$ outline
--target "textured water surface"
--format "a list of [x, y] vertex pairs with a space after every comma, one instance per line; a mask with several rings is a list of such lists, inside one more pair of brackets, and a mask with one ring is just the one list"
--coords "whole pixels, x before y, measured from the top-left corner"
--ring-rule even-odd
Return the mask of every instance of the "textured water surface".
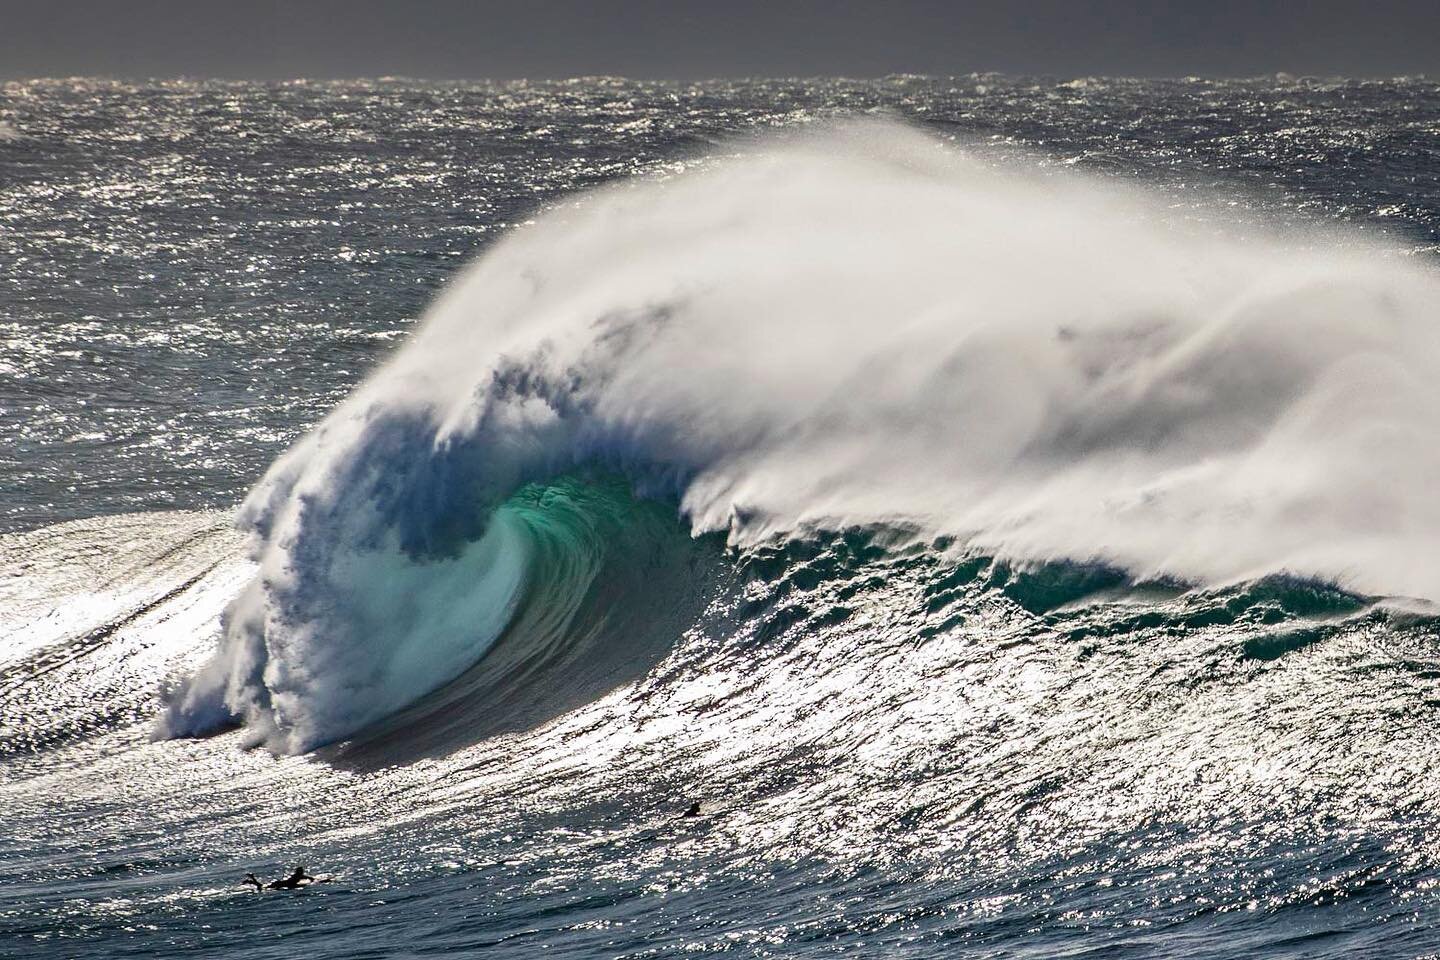
[[[259, 519], [261, 539], [299, 515], [300, 544], [273, 538], [288, 574], [258, 573], [232, 511], [269, 465], [393, 352], [459, 265], [578, 190], [629, 177], [668, 178], [748, 150], [733, 135], [873, 114], [907, 120], [981, 164], [1138, 184], [1181, 223], [1333, 224], [1386, 245], [1388, 261], [1428, 282], [1440, 244], [1440, 86], [1424, 81], [1074, 81], [977, 76], [665, 85], [606, 80], [500, 85], [385, 82], [261, 84], [41, 81], [0, 85], [0, 878], [0, 955], [21, 957], [554, 955], [570, 957], [773, 956], [1422, 957], [1440, 954], [1440, 599], [1382, 589], [1395, 570], [1358, 549], [1349, 585], [1288, 568], [1212, 583], [1111, 563], [1119, 533], [1072, 562], [1024, 563], [901, 515], [857, 525], [785, 521], [761, 485], [735, 495], [730, 519], [692, 537], [695, 465], [636, 461], [686, 439], [644, 440], [660, 416], [640, 406], [575, 441], [595, 462], [562, 461], [482, 498], [483, 471], [512, 453], [480, 429], [437, 446], [412, 408], [441, 374], [370, 409], [359, 468]], [[546, 351], [505, 353], [483, 399], [542, 398], [560, 418], [597, 417], [638, 364], [630, 315], [603, 314], [584, 362], [549, 370]], [[403, 640], [470, 635], [396, 599], [466, 611], [483, 581], [505, 611], [502, 627], [448, 652]], [[1356, 516], [1388, 544], [1405, 477], [1397, 473]], [[1395, 464], [1384, 430], [1404, 418], [1378, 404], [1353, 462]], [[805, 448], [832, 493], [865, 466], [847, 448]], [[278, 876], [299, 861], [328, 882], [294, 893], [249, 891], [242, 875]], [[1403, 294], [1355, 300], [1340, 286], [1344, 319], [1409, 317]], [[356, 502], [373, 502], [400, 546], [374, 551]], [[199, 694], [218, 648], [235, 716]], [[353, 599], [302, 609], [283, 580]], [[224, 651], [261, 651], [278, 673], [255, 677]], [[374, 724], [359, 701], [384, 694], [405, 703]], [[686, 300], [634, 321], [674, 331]], [[481, 529], [504, 533], [502, 560], [475, 552]], [[745, 411], [775, 401], [741, 385], [732, 391]], [[161, 717], [205, 738], [155, 738]], [[901, 376], [876, 406], [910, 404]], [[225, 609], [259, 582], [267, 603]], [[756, 440], [739, 462], [760, 464], [769, 448]], [[1236, 547], [1259, 520], [1235, 516]], [[420, 625], [383, 645], [397, 621]], [[765, 520], [771, 537], [736, 535]]]

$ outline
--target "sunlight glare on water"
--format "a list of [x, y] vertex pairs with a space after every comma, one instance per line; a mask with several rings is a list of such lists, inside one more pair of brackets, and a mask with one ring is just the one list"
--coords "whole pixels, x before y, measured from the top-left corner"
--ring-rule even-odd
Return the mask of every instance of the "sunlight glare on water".
[[[1440, 913], [1440, 633], [1433, 598], [1388, 597], [1275, 568], [1208, 584], [1097, 564], [1120, 534], [1071, 563], [1029, 564], [910, 530], [794, 528], [763, 543], [692, 534], [672, 495], [681, 469], [632, 495], [623, 457], [510, 491], [503, 507], [530, 551], [509, 623], [448, 674], [395, 714], [299, 756], [245, 747], [317, 705], [295, 692], [331, 696], [325, 719], [395, 675], [428, 677], [426, 660], [392, 663], [359, 632], [319, 651], [275, 603], [266, 662], [224, 661], [211, 737], [160, 738], [176, 690], [214, 664], [228, 607], [257, 575], [233, 510], [271, 463], [399, 349], [444, 282], [519, 225], [583, 219], [570, 194], [627, 177], [675, 179], [745, 151], [731, 136], [861, 115], [901, 118], [983, 167], [1025, 164], [1042, 183], [1080, 172], [1157, 196], [1177, 234], [1200, 222], [1258, 254], [1243, 221], [1305, 231], [1323, 223], [1384, 244], [1396, 266], [1432, 283], [1440, 215], [1440, 90], [1428, 81], [1065, 81], [992, 76], [667, 84], [615, 81], [497, 84], [34, 81], [0, 85], [0, 423], [6, 479], [0, 518], [0, 955], [55, 957], [549, 955], [565, 957], [808, 956], [845, 952], [891, 956], [1419, 957], [1435, 954]], [[1401, 417], [1374, 392], [1344, 395], [1368, 417], [1333, 477], [1360, 488]], [[479, 527], [465, 515], [419, 529], [408, 556], [438, 574]], [[290, 894], [241, 886], [247, 871], [272, 880], [299, 863], [328, 881]], [[874, 396], [903, 408], [908, 380], [891, 375]], [[1357, 537], [1356, 572], [1392, 573]], [[1382, 496], [1354, 514], [1394, 533]], [[1058, 457], [1105, 434], [1101, 426], [1047, 448]], [[768, 519], [758, 494], [734, 510], [735, 523]], [[939, 460], [946, 419], [913, 442]], [[1268, 383], [1267, 353], [1230, 392]], [[600, 322], [617, 351], [630, 315]], [[762, 411], [778, 392], [728, 391]], [[1419, 334], [1389, 370], [1425, 357]], [[825, 275], [798, 251], [779, 267]], [[1282, 347], [1298, 322], [1269, 316]], [[515, 356], [508, 387], [534, 388]], [[1280, 439], [1310, 438], [1298, 413]], [[701, 391], [695, 367], [667, 379]]]

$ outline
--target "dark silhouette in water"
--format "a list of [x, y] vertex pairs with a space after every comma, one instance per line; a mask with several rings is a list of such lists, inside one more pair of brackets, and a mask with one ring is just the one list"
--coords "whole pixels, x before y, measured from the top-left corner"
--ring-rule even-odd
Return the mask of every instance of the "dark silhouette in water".
[[298, 865], [290, 876], [280, 880], [274, 881], [268, 885], [272, 889], [295, 889], [309, 882], [316, 882], [316, 878], [305, 873], [304, 865]]
[[701, 805], [697, 800], [680, 816], [683, 818], [691, 818], [698, 817], [701, 812]]
[[297, 865], [290, 876], [264, 884], [252, 873], [247, 873], [243, 883], [253, 885], [258, 892], [264, 889], [289, 890], [298, 888], [314, 883], [329, 882], [329, 878], [322, 880], [307, 874], [303, 865]]

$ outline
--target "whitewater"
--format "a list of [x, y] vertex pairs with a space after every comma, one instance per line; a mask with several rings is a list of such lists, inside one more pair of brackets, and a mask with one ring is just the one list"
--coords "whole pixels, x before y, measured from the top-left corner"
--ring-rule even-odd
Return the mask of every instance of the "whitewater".
[[522, 585], [526, 546], [494, 512], [518, 486], [579, 468], [621, 471], [641, 495], [674, 498], [694, 533], [725, 531], [736, 546], [812, 531], [894, 527], [1014, 559], [1113, 563], [1137, 576], [1215, 585], [1279, 573], [1322, 579], [1360, 591], [1440, 598], [1440, 506], [1432, 495], [1440, 461], [1432, 425], [1440, 421], [1440, 282], [1375, 250], [1346, 250], [1343, 236], [1310, 236], [1306, 246], [1170, 223], [1154, 199], [1071, 176], [989, 168], [902, 126], [877, 122], [754, 147], [753, 155], [648, 185], [626, 184], [553, 212], [503, 240], [444, 294], [403, 349], [270, 470], [240, 511], [262, 573], [234, 608], [216, 665], [183, 692], [162, 733], [191, 734], [238, 715], [274, 748], [298, 753], [353, 733], [461, 673], [503, 628]]
[[[1440, 97], [1429, 84], [1030, 82], [984, 78], [689, 89], [598, 81], [576, 87], [205, 86], [140, 92], [149, 109], [115, 124], [156, 145], [86, 199], [96, 210], [177, 191], [171, 241], [95, 252], [111, 293], [75, 303], [114, 320], [57, 321], [40, 257], [50, 223], [17, 187], [5, 202], [25, 248], [7, 336], [16, 453], [51, 449], [132, 502], [84, 508], [66, 478], [16, 463], [11, 532], [1, 535], [0, 808], [16, 828], [0, 846], [0, 935], [29, 955], [226, 955], [259, 929], [321, 956], [406, 956], [490, 948], [580, 956], [805, 955], [851, 950], [887, 955], [1428, 956], [1437, 941], [1440, 537], [1440, 301], [1428, 180], [1373, 147], [1287, 175], [1243, 152], [1227, 180], [1206, 172], [1250, 123], [1321, 140], [1372, 127], [1426, 157]], [[500, 175], [541, 193], [453, 233], [396, 241], [391, 216], [413, 200], [437, 230], [466, 156], [420, 162], [437, 125], [461, 118], [496, 164], [477, 184], [492, 204]], [[94, 173], [45, 132], [138, 94], [79, 83], [14, 90], [13, 170]], [[203, 233], [184, 219], [237, 170], [250, 191], [241, 246], [176, 265], [170, 297], [132, 279]], [[337, 880], [277, 905], [236, 885], [246, 871], [302, 860]], [[1399, 231], [1304, 207], [1305, 189], [1396, 216], [1389, 176], [1411, 185], [1412, 219]], [[1089, 126], [1108, 144], [1157, 111], [1187, 132], [1096, 162]], [[211, 410], [158, 389], [153, 423], [116, 424], [152, 372], [200, 388]], [[282, 174], [253, 145], [214, 147], [235, 111], [300, 173]], [[379, 180], [332, 155], [401, 130]], [[90, 354], [144, 375], [75, 379]], [[584, 138], [639, 129], [655, 140], [602, 147]], [[718, 99], [770, 131], [702, 115]], [[677, 97], [694, 99], [691, 118], [655, 135]], [[235, 292], [193, 280], [215, 256]], [[979, 135], [1010, 116], [1025, 143]], [[292, 138], [330, 112], [332, 129], [310, 144]], [[312, 238], [334, 229], [348, 238], [320, 255]], [[777, 111], [794, 95], [816, 100], [801, 117]], [[534, 139], [504, 126], [532, 114]]]

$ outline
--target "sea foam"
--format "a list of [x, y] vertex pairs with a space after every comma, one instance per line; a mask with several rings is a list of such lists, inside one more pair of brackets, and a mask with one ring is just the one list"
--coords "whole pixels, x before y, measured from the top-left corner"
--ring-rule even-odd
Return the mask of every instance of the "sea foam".
[[891, 526], [1016, 558], [1094, 561], [1211, 584], [1281, 571], [1329, 579], [1355, 591], [1440, 598], [1440, 442], [1440, 283], [1432, 270], [1336, 229], [1284, 236], [1260, 227], [1210, 226], [1158, 196], [1020, 160], [997, 167], [894, 123], [863, 123], [733, 146], [732, 154], [666, 180], [620, 183], [551, 210], [499, 242], [440, 297], [410, 340], [309, 435], [273, 465], [240, 510], [260, 572], [231, 610], [217, 659], [176, 694], [162, 732], [199, 733], [222, 715], [244, 719], [273, 750], [299, 751], [342, 737], [453, 677], [487, 649], [524, 586], [520, 544], [495, 541], [494, 509], [522, 483], [590, 466], [624, 473], [642, 495], [673, 497], [694, 531], [725, 531], [738, 544], [814, 529]]

